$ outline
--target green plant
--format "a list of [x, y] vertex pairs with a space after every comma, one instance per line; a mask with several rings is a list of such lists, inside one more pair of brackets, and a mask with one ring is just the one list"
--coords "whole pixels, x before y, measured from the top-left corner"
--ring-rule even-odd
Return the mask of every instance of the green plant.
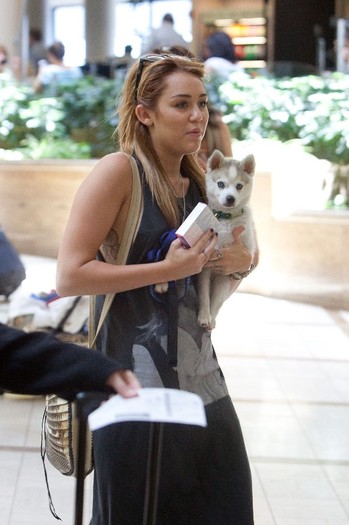
[[[68, 85], [57, 87], [55, 97], [35, 93], [31, 86], [8, 82], [0, 84], [0, 148], [7, 150], [19, 150], [24, 154], [32, 158], [46, 158], [50, 155], [61, 158], [71, 157], [84, 158], [87, 154], [91, 157], [100, 157], [116, 149], [112, 136], [117, 123], [115, 108], [115, 102], [121, 88], [120, 81], [94, 77], [84, 77], [76, 82]], [[80, 144], [79, 148], [74, 144]]]
[[65, 122], [69, 135], [76, 140], [87, 140], [91, 145], [91, 155], [98, 157], [115, 150], [115, 145], [112, 138], [113, 133], [117, 124], [116, 109], [116, 100], [121, 89], [121, 83], [117, 80], [110, 80], [100, 77], [86, 76], [75, 83], [57, 88], [57, 95], [59, 99], [66, 117]]
[[[305, 149], [321, 159], [325, 159], [337, 166], [330, 206], [339, 201], [341, 206], [349, 206], [348, 193], [349, 139], [349, 75], [334, 73], [324, 77], [312, 76], [289, 78], [249, 77], [248, 75], [224, 82], [218, 77], [208, 77], [206, 84], [211, 104], [220, 109], [235, 139], [241, 140], [259, 137], [282, 141], [299, 140]], [[31, 86], [5, 82], [0, 83], [0, 146], [3, 150], [0, 156], [9, 158], [9, 150], [27, 158], [74, 158], [99, 157], [116, 149], [112, 136], [118, 122], [114, 104], [120, 93], [122, 81], [88, 76], [70, 85], [57, 86], [55, 98], [36, 94]]]
[[54, 138], [50, 135], [46, 135], [39, 139], [33, 136], [29, 136], [23, 141], [21, 146], [17, 151], [21, 154], [23, 159], [31, 159], [35, 160], [42, 159], [51, 159], [55, 158], [64, 159], [72, 159], [76, 158], [83, 159], [87, 159], [91, 157], [91, 146], [87, 143], [82, 142], [78, 143], [69, 138]]
[[219, 97], [216, 103], [220, 108], [234, 136], [239, 140], [260, 137], [274, 139], [284, 142], [290, 140], [299, 139], [304, 146], [309, 151], [318, 157], [340, 165], [349, 165], [349, 77], [339, 74], [333, 74], [326, 77], [311, 76], [286, 79], [277, 79], [264, 77], [246, 78], [229, 81], [221, 85], [218, 90]]
[[13, 84], [1, 85], [0, 106], [1, 121], [0, 128], [0, 147], [8, 149], [16, 149], [28, 134], [39, 138], [43, 134], [49, 132], [56, 136], [60, 136], [64, 135], [64, 126], [61, 122], [63, 121], [64, 117], [60, 107], [59, 101], [52, 99], [36, 99], [32, 90], [27, 87], [18, 87]]
[[[325, 159], [337, 166], [332, 195], [330, 199], [329, 206], [335, 205], [336, 201], [342, 206], [349, 207], [348, 186], [347, 178], [349, 178], [348, 169], [340, 169], [349, 166], [349, 76], [335, 73], [324, 77], [312, 76], [279, 79], [264, 77], [232, 79], [216, 87], [215, 104], [219, 107], [235, 138], [239, 140], [252, 139], [259, 137], [278, 140], [283, 142], [298, 139], [305, 149], [320, 159]], [[212, 91], [211, 85], [208, 92]]]

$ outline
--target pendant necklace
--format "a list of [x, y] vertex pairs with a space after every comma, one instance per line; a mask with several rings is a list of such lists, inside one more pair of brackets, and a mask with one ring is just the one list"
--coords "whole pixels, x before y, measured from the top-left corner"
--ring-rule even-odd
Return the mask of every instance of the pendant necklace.
[[174, 191], [178, 202], [180, 202], [181, 199], [182, 201], [183, 202], [179, 204], [179, 207], [182, 208], [182, 222], [183, 222], [186, 216], [186, 209], [185, 190], [185, 179], [180, 173], [178, 177], [178, 182], [181, 178], [182, 182], [181, 188], [182, 190], [182, 195], [177, 195], [177, 193], [175, 190], [174, 186], [172, 185]]
[[182, 218], [182, 222], [183, 222], [186, 216], [186, 205], [185, 192], [184, 177], [180, 175], [182, 178], [182, 213], [183, 211]]

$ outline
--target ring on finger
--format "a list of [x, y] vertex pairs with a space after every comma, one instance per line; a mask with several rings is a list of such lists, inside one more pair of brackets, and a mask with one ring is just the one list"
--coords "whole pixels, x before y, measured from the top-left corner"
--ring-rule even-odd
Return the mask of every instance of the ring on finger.
[[217, 258], [218, 260], [223, 258], [223, 255], [220, 249], [218, 248], [216, 251], [217, 254]]

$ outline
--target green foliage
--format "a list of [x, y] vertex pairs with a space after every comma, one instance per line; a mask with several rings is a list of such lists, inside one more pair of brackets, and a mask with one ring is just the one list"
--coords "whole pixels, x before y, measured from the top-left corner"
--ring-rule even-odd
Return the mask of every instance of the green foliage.
[[117, 81], [96, 77], [85, 77], [74, 83], [57, 87], [55, 97], [35, 93], [31, 86], [22, 85], [6, 82], [0, 83], [0, 148], [6, 152], [1, 155], [9, 159], [6, 150], [16, 150], [27, 158], [75, 158], [98, 157], [116, 150], [112, 135], [117, 123], [115, 112], [115, 102], [121, 87]]
[[[326, 77], [312, 76], [279, 79], [264, 77], [241, 77], [224, 82], [214, 77], [207, 79], [207, 87], [211, 103], [221, 110], [235, 138], [241, 140], [260, 137], [284, 141], [298, 139], [306, 149], [318, 157], [342, 166], [349, 165], [349, 76], [335, 73]], [[116, 149], [112, 136], [117, 124], [115, 103], [121, 89], [121, 81], [89, 76], [69, 85], [57, 86], [55, 98], [36, 94], [30, 86], [7, 83], [0, 84], [0, 148], [7, 150], [18, 150], [32, 158], [72, 158], [99, 157]]]
[[319, 158], [324, 159], [339, 165], [349, 165], [349, 76], [335, 73], [325, 77], [311, 76], [279, 79], [263, 77], [252, 78], [248, 77], [228, 81], [220, 85], [216, 94], [216, 104], [222, 111], [234, 137], [240, 140], [260, 137], [278, 140], [284, 142], [291, 140], [298, 139], [307, 150]]
[[116, 107], [116, 101], [121, 89], [120, 81], [116, 80], [110, 80], [99, 77], [87, 76], [75, 83], [57, 88], [57, 95], [62, 105], [66, 120], [67, 131], [71, 137], [79, 140], [78, 137], [88, 141], [91, 145], [91, 153], [92, 157], [100, 157], [115, 150], [115, 145], [113, 141], [112, 136], [117, 124]]
[[69, 138], [56, 138], [46, 135], [40, 139], [33, 136], [29, 136], [22, 141], [21, 147], [17, 150], [21, 155], [23, 159], [31, 159], [35, 160], [42, 159], [87, 159], [91, 157], [91, 147], [88, 143], [80, 142], [79, 143]]

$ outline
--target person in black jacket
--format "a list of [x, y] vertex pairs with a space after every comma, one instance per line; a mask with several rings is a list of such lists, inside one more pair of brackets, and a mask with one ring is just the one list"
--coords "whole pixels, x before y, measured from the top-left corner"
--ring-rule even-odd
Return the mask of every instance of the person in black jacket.
[[116, 392], [125, 397], [131, 397], [136, 396], [140, 386], [136, 377], [130, 370], [119, 370], [114, 360], [104, 356], [98, 352], [83, 348], [71, 343], [62, 342], [52, 335], [44, 332], [35, 332], [27, 333], [0, 323], [0, 389], [20, 394], [35, 395], [55, 394], [67, 399], [73, 399], [78, 392], [85, 391], [105, 391]]

